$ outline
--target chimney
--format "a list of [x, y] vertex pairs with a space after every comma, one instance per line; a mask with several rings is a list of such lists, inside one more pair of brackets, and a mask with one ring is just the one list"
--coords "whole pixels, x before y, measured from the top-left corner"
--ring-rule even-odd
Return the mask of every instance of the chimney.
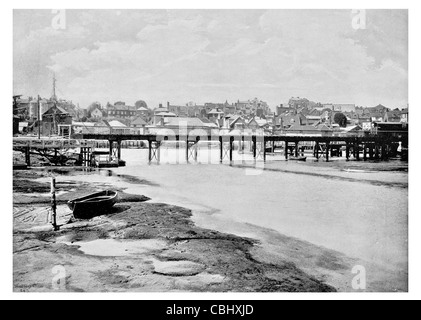
[[167, 102], [167, 108], [169, 108], [170, 104], [170, 102]]
[[160, 108], [162, 108], [162, 104], [160, 102], [159, 107]]

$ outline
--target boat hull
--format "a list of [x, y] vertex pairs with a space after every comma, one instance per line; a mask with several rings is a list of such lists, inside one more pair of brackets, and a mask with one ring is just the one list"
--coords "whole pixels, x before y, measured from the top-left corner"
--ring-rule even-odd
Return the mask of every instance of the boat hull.
[[68, 201], [68, 206], [73, 212], [73, 216], [77, 219], [89, 219], [101, 215], [105, 214], [110, 213], [114, 205], [118, 200], [118, 193], [113, 191], [105, 191], [101, 192], [95, 193], [88, 196]]

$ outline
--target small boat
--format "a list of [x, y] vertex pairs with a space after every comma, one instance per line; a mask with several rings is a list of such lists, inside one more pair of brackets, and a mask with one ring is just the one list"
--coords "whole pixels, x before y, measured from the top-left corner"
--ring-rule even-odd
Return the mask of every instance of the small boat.
[[101, 215], [110, 211], [113, 206], [118, 200], [118, 193], [115, 191], [108, 190], [99, 192], [83, 197], [68, 201], [68, 206], [73, 212], [73, 216], [78, 219], [89, 219], [95, 216]]
[[297, 156], [299, 157], [291, 156], [289, 158], [290, 160], [299, 161], [306, 161], [307, 157], [303, 156]]
[[13, 170], [24, 170], [28, 169], [28, 165], [26, 163], [18, 162], [17, 163], [13, 163]]

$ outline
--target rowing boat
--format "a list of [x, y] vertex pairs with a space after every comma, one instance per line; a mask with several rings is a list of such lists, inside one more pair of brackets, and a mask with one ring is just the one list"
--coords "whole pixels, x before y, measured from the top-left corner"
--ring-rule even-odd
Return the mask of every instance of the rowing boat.
[[105, 191], [97, 192], [84, 197], [79, 198], [68, 201], [68, 206], [73, 212], [73, 216], [78, 219], [89, 219], [95, 216], [101, 215], [109, 212], [114, 205], [118, 200], [118, 193], [115, 191], [107, 190]]

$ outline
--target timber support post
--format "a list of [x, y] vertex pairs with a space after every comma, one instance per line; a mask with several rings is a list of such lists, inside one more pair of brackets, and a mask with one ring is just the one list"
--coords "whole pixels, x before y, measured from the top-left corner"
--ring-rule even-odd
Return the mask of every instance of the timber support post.
[[[266, 138], [267, 137], [263, 136], [263, 159], [265, 163], [266, 161], [266, 144], [267, 140], [266, 142]], [[273, 146], [273, 144], [271, 145]], [[273, 147], [272, 148], [273, 151]]]
[[284, 151], [285, 155], [285, 160], [288, 160], [288, 151], [289, 153], [288, 146], [288, 140], [285, 140], [285, 151], [284, 149], [285, 153]]
[[220, 147], [220, 163], [223, 163], [223, 143], [222, 136], [219, 137]]
[[367, 146], [364, 142], [363, 147], [363, 160], [366, 161], [367, 161]]
[[230, 163], [234, 162], [233, 161], [233, 143], [234, 137], [230, 136], [229, 145], [229, 155]]
[[256, 159], [257, 153], [257, 145], [256, 136], [252, 136], [252, 144], [253, 154], [253, 158]]
[[330, 141], [326, 141], [326, 162], [330, 161], [329, 160], [329, 153], [330, 145]]

